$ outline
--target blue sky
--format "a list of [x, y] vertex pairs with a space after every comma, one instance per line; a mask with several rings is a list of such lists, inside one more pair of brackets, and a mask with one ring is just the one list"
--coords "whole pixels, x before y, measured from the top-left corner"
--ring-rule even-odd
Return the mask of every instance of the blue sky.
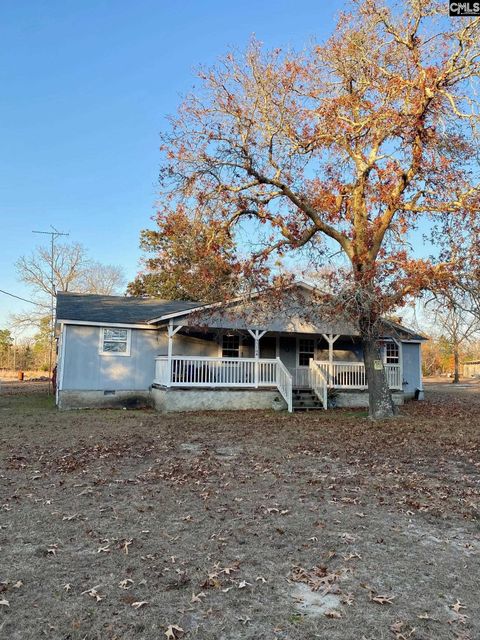
[[[30, 253], [40, 239], [31, 230], [49, 228], [50, 224], [70, 234], [69, 240], [83, 243], [94, 260], [123, 265], [129, 279], [137, 273], [139, 256], [138, 239], [140, 230], [149, 225], [157, 190], [156, 179], [159, 163], [159, 133], [166, 125], [165, 116], [174, 111], [182, 95], [193, 86], [196, 66], [212, 63], [231, 46], [243, 48], [253, 34], [269, 46], [302, 46], [313, 37], [322, 38], [333, 28], [335, 14], [346, 4], [339, 1], [303, 0], [299, 2], [280, 0], [227, 2], [215, 0], [15, 0], [2, 0], [0, 7], [0, 85], [3, 89], [0, 104], [0, 217], [3, 240], [0, 255], [0, 288], [29, 298], [28, 291], [17, 280], [13, 263], [20, 255]], [[8, 315], [27, 306], [0, 294], [0, 328], [7, 326]]]

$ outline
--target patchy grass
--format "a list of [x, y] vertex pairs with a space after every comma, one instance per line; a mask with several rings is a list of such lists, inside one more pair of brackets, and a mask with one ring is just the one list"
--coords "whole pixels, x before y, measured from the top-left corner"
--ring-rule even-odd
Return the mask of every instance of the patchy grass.
[[171, 625], [170, 638], [286, 640], [324, 638], [335, 640], [476, 639], [480, 637], [480, 613], [478, 609], [479, 559], [479, 471], [480, 403], [477, 395], [427, 395], [427, 402], [407, 404], [400, 419], [373, 426], [360, 411], [340, 411], [289, 415], [266, 412], [229, 412], [163, 416], [150, 411], [93, 411], [57, 413], [38, 385], [25, 394], [14, 393], [25, 385], [4, 386], [0, 398], [0, 472], [2, 480], [0, 610], [0, 637], [23, 640], [43, 637], [66, 640], [160, 640]]

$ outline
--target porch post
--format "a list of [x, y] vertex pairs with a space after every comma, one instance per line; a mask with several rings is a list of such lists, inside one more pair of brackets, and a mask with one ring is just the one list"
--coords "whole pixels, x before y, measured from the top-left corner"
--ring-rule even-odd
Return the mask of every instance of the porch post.
[[170, 318], [168, 326], [168, 336], [167, 359], [167, 382], [166, 386], [170, 388], [172, 381], [172, 366], [173, 344], [173, 337], [182, 327], [182, 325], [177, 326], [174, 330], [173, 325], [173, 320]]
[[340, 335], [327, 334], [321, 334], [328, 343], [329, 351], [329, 381], [331, 382], [333, 379], [333, 345]]
[[257, 329], [253, 331], [248, 328], [249, 333], [253, 337], [254, 341], [254, 356], [255, 360], [254, 373], [254, 378], [255, 388], [258, 388], [259, 384], [259, 339], [265, 335], [266, 331], [261, 331]]

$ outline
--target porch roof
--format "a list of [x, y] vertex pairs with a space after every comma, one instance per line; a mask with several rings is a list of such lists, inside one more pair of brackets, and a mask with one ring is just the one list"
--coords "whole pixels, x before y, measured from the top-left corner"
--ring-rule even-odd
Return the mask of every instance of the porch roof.
[[[292, 334], [329, 334], [351, 336], [359, 336], [359, 328], [347, 318], [347, 314], [337, 313], [335, 318], [326, 318], [321, 305], [309, 303], [308, 298], [313, 301], [315, 289], [305, 283], [297, 283], [290, 287], [291, 296], [284, 295], [281, 300], [271, 300], [260, 292], [248, 297], [238, 297], [229, 301], [194, 307], [169, 313], [149, 320], [150, 324], [162, 324], [171, 323], [176, 326], [194, 327], [207, 329], [244, 330], [257, 329], [275, 333]], [[382, 333], [384, 337], [392, 337], [402, 341], [426, 341], [425, 336], [390, 319], [383, 319]]]

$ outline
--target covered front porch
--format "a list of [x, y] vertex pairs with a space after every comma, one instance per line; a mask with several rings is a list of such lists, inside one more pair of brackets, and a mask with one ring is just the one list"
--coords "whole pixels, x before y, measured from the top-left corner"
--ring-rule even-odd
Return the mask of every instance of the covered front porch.
[[[167, 327], [167, 354], [156, 357], [154, 385], [166, 388], [201, 389], [228, 389], [277, 390], [289, 411], [293, 411], [295, 392], [302, 390], [310, 390], [318, 405], [327, 409], [329, 390], [354, 390], [363, 391], [368, 388], [359, 340], [353, 336], [334, 334], [295, 334], [283, 332], [271, 332], [259, 329], [199, 331], [182, 325], [174, 326], [171, 322]], [[391, 390], [402, 390], [402, 376], [398, 345], [393, 341], [385, 341], [383, 365]]]

